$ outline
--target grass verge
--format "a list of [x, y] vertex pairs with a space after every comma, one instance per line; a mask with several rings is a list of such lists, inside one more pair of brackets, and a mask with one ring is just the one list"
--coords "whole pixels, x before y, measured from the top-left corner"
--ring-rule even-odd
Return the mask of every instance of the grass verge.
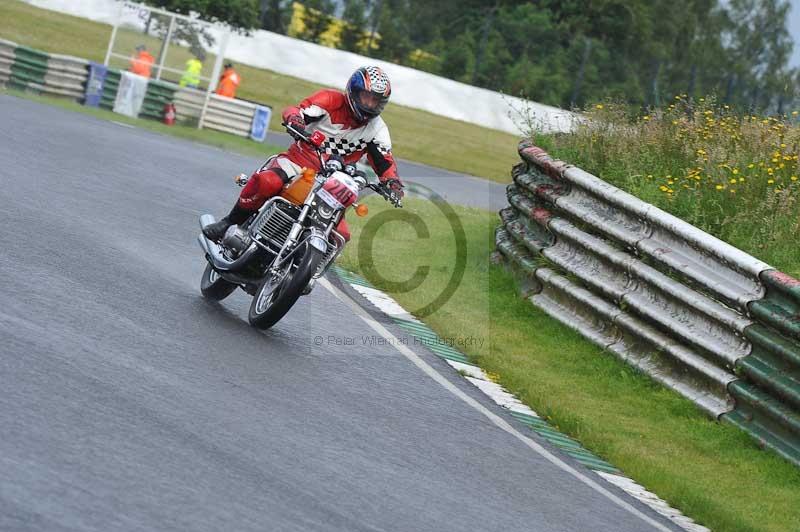
[[796, 122], [797, 111], [785, 117], [736, 116], [724, 105], [716, 105], [712, 98], [690, 103], [679, 95], [668, 107], [634, 118], [627, 116], [627, 107], [614, 104], [599, 104], [590, 114], [592, 120], [579, 127], [573, 134], [538, 138], [539, 142], [555, 156], [595, 174], [603, 179], [796, 277], [800, 277], [800, 247], [796, 243], [800, 230], [800, 129]]
[[206, 129], [200, 130], [196, 128], [177, 124], [170, 126], [152, 120], [131, 118], [108, 110], [83, 106], [72, 100], [20, 91], [0, 89], [0, 94], [4, 94], [54, 106], [102, 119], [130, 125], [158, 133], [177, 137], [245, 155], [264, 159], [273, 154], [283, 151], [285, 147], [278, 146], [265, 143], [258, 143], [248, 139], [229, 134]]
[[[771, 453], [760, 450], [743, 432], [710, 420], [689, 401], [659, 385], [549, 317], [516, 294], [514, 278], [502, 268], [490, 265], [489, 257], [494, 248], [494, 228], [498, 222], [495, 214], [480, 210], [454, 207], [467, 236], [466, 274], [450, 300], [425, 320], [441, 337], [484, 339], [483, 345], [467, 343], [463, 350], [483, 369], [499, 377], [500, 383], [562, 430], [702, 524], [719, 531], [796, 530], [800, 517], [800, 471]], [[422, 200], [408, 199], [402, 217], [423, 219], [429, 235], [420, 239], [414, 229], [401, 220], [379, 223], [387, 207], [381, 201], [368, 201], [372, 211], [367, 219], [351, 219], [353, 239], [338, 263], [369, 278], [378, 287], [392, 294], [407, 310], [419, 309], [429, 302], [448, 284], [457, 249], [448, 220], [431, 204]], [[394, 284], [411, 278], [419, 266], [429, 269], [424, 282], [410, 292]], [[374, 267], [386, 280], [368, 275]], [[368, 235], [374, 236], [372, 250], [369, 245]]]
[[[517, 159], [515, 148], [518, 140], [516, 136], [398, 105], [390, 105], [383, 115], [391, 130], [395, 155], [400, 158], [502, 182], [508, 181], [508, 169]], [[72, 55], [100, 62], [104, 59], [111, 30], [109, 25], [34, 7], [17, 0], [0, 1], [0, 37], [48, 52]], [[271, 105], [274, 111], [270, 126], [273, 130], [280, 130], [280, 110], [299, 101], [322, 86], [316, 84], [245, 65], [237, 65], [243, 80], [237, 96]], [[159, 40], [121, 28], [118, 34], [119, 44], [115, 49], [115, 53], [130, 54], [136, 44], [145, 43], [152, 50], [159, 51]], [[171, 46], [166, 65], [181, 70], [190, 54], [186, 48]], [[207, 76], [213, 64], [214, 56], [210, 53], [205, 62]], [[115, 59], [111, 66], [127, 68], [125, 60]], [[166, 79], [176, 80], [178, 76], [167, 75]]]

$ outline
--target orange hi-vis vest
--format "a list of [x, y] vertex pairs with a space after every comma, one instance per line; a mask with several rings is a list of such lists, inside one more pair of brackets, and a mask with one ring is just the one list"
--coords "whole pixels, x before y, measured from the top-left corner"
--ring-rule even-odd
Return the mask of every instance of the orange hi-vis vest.
[[138, 53], [136, 57], [132, 58], [129, 71], [135, 74], [149, 78], [151, 75], [151, 68], [155, 60], [151, 54], [145, 50], [143, 50]]
[[234, 99], [237, 88], [240, 83], [240, 78], [233, 68], [229, 68], [224, 71], [220, 79], [216, 94]]

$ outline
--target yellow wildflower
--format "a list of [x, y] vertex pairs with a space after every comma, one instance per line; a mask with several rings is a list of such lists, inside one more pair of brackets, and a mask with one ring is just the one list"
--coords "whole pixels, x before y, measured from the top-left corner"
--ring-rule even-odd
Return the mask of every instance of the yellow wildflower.
[[739, 169], [737, 168], [733, 168], [732, 173], [735, 175], [739, 173]]
[[603, 104], [597, 104], [595, 107], [596, 109], [601, 110], [604, 108]]
[[770, 184], [774, 184], [775, 180], [774, 182], [774, 179], [768, 179], [767, 183]]
[[789, 178], [793, 181], [797, 181], [798, 180], [798, 176], [794, 175], [793, 175]]
[[737, 183], [737, 179], [733, 178], [729, 180], [730, 185], [731, 184], [735, 184]]
[[716, 190], [720, 191], [724, 189], [725, 188], [724, 185], [718, 184], [715, 186]]

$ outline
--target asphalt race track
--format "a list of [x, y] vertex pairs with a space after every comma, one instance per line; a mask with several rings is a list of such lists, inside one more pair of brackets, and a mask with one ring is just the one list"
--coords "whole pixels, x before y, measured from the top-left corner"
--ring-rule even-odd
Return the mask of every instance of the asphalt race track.
[[[253, 159], [7, 96], [0, 96], [0, 428], [0, 530], [396, 531], [627, 531], [655, 529], [641, 514], [671, 530], [674, 526], [614, 487], [603, 485], [630, 506], [626, 509], [540, 456], [414, 365], [394, 347], [315, 345], [315, 336], [368, 337], [376, 333], [331, 292], [320, 285], [271, 331], [261, 332], [246, 325], [248, 298], [240, 291], [220, 305], [202, 299], [197, 285], [205, 264], [196, 241], [200, 213], [223, 214], [236, 193], [229, 176], [254, 167]], [[422, 348], [414, 352], [470, 397], [524, 431], [445, 364]], [[564, 457], [564, 461], [596, 479], [600, 478]]]

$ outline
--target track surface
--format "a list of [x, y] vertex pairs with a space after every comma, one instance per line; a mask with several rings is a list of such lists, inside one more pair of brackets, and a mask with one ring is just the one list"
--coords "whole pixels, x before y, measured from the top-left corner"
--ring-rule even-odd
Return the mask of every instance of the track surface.
[[[246, 325], [247, 298], [241, 291], [219, 306], [202, 300], [197, 287], [204, 263], [196, 242], [197, 218], [203, 211], [221, 213], [234, 196], [228, 177], [252, 162], [234, 154], [10, 97], [0, 96], [0, 221], [0, 427], [0, 530], [433, 530], [650, 531], [647, 524], [549, 463], [436, 383], [391, 347], [314, 345], [315, 336], [370, 336], [374, 333], [330, 292], [318, 287], [274, 329], [264, 334]], [[419, 355], [463, 390], [503, 416], [440, 360], [417, 348]], [[663, 524], [663, 520], [620, 491], [608, 488]]]

